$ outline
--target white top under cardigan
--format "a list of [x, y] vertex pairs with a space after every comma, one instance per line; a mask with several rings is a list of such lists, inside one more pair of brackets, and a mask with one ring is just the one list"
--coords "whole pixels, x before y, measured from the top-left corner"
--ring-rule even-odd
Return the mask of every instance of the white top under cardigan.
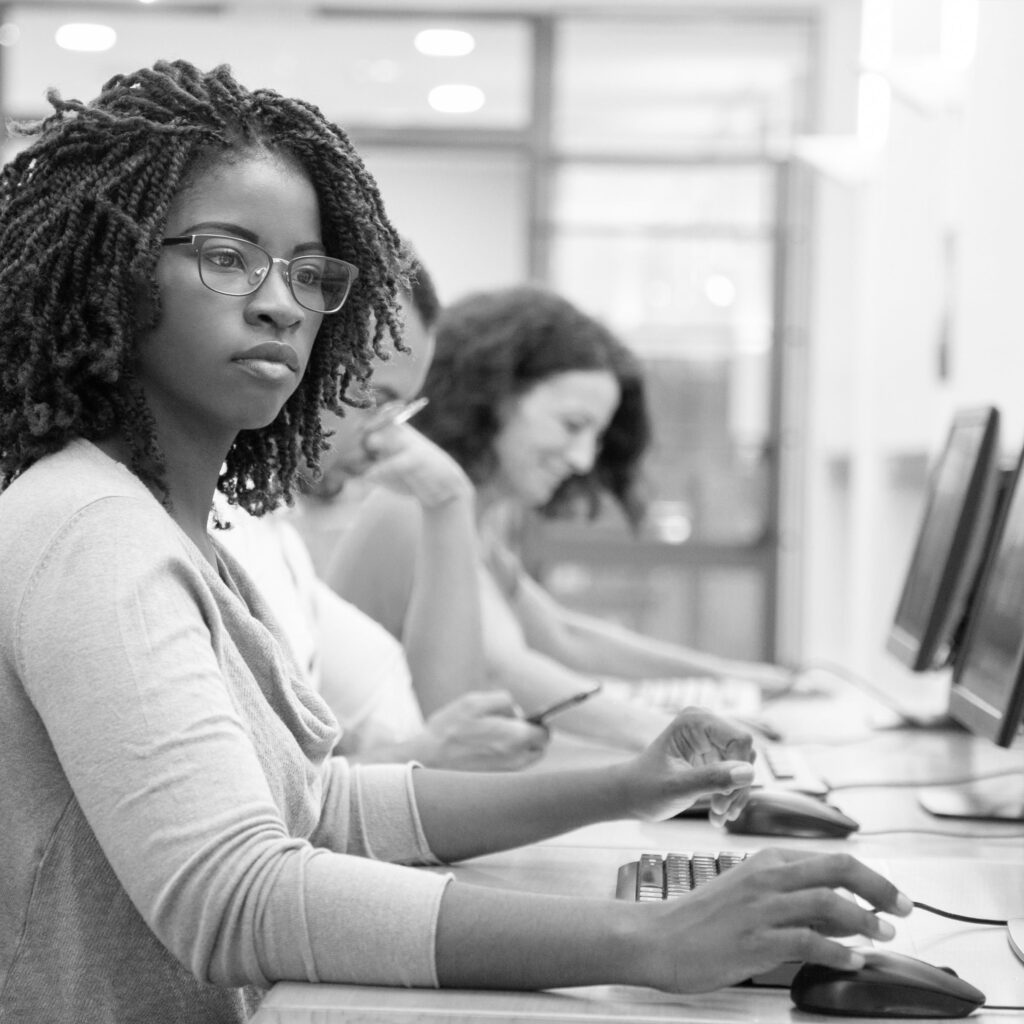
[[[344, 750], [349, 753], [409, 739], [424, 729], [424, 718], [415, 693], [406, 654], [400, 642], [379, 623], [340, 596], [317, 575], [305, 543], [293, 525], [292, 510], [285, 508], [258, 518], [224, 502], [218, 502], [218, 518], [230, 527], [215, 531], [215, 538], [234, 555], [261, 591], [307, 681], [327, 702], [345, 734]], [[345, 516], [344, 510], [338, 507], [335, 514]]]

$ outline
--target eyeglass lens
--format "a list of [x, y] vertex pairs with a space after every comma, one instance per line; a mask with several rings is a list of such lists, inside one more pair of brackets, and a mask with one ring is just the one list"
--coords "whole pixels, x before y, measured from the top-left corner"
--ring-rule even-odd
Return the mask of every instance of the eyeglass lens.
[[[273, 265], [273, 258], [261, 247], [246, 240], [216, 236], [207, 236], [199, 240], [197, 251], [201, 279], [206, 286], [219, 293], [231, 295], [247, 295], [258, 289]], [[297, 302], [305, 308], [318, 312], [334, 312], [342, 307], [355, 276], [353, 269], [345, 262], [321, 255], [308, 255], [286, 260], [286, 279]]]

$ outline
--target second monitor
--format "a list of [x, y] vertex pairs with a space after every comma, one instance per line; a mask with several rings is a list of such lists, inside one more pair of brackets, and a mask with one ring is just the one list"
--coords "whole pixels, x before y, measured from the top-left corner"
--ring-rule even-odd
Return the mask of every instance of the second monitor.
[[951, 663], [989, 537], [999, 491], [999, 418], [997, 409], [988, 406], [957, 411], [943, 450], [930, 472], [925, 506], [912, 555], [886, 643], [888, 651], [916, 673], [941, 668]]

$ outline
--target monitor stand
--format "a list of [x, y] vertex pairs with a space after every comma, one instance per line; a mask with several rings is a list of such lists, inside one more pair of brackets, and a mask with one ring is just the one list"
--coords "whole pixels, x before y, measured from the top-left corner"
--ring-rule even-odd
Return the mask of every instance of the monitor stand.
[[1006, 775], [959, 785], [928, 788], [919, 790], [917, 796], [919, 804], [928, 812], [939, 817], [1024, 823], [1024, 773]]
[[1008, 941], [1012, 951], [1024, 963], [1024, 918], [1014, 918], [1007, 921], [1008, 935]]

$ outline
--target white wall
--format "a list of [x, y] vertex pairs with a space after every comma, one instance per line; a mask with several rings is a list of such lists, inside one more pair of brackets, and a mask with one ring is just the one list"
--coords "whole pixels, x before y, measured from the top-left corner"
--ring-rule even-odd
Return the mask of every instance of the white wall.
[[[1024, 378], [1024, 282], [1021, 271], [1024, 242], [1024, 4], [1011, 0], [979, 0], [977, 54], [959, 95], [940, 102], [934, 78], [922, 77], [920, 59], [935, 50], [941, 5], [937, 0], [893, 0], [895, 85], [903, 84], [902, 95], [894, 95], [888, 140], [872, 172], [858, 185], [823, 172], [817, 178], [816, 222], [803, 549], [803, 657], [834, 659], [856, 670], [879, 673], [892, 669], [883, 644], [918, 524], [928, 463], [944, 440], [955, 407], [991, 402], [1002, 409], [1008, 451], [1015, 456], [1024, 440], [1024, 404], [1018, 398]], [[858, 71], [858, 34], [848, 31], [860, 5], [841, 2], [826, 15], [834, 23], [845, 19], [845, 33], [832, 32], [824, 76], [826, 132], [850, 132], [852, 86]], [[939, 371], [945, 317], [948, 336], [948, 371]]]

